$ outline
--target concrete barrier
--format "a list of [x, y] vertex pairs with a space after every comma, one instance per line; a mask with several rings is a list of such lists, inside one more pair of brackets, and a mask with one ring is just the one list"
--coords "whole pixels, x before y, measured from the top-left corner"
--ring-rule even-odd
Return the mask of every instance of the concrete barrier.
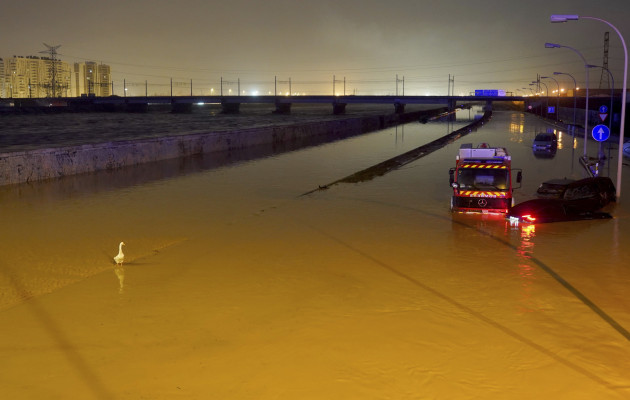
[[421, 111], [400, 115], [377, 115], [280, 126], [259, 127], [225, 132], [214, 132], [138, 140], [133, 140], [25, 151], [0, 154], [0, 186], [30, 182], [104, 170], [111, 170], [156, 161], [245, 148], [250, 146], [267, 145], [282, 147], [289, 145], [298, 145], [302, 142], [307, 143], [311, 137], [322, 135], [343, 136], [366, 133], [411, 120], [417, 120], [420, 116], [440, 110]]

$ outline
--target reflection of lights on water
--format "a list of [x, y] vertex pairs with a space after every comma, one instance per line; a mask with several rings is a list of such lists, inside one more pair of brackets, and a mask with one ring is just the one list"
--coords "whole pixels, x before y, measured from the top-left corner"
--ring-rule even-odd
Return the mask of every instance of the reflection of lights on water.
[[[535, 269], [533, 266], [525, 264], [519, 264], [518, 269], [519, 267], [519, 276], [526, 279], [533, 278]], [[529, 282], [524, 280], [523, 285], [525, 287], [529, 286]]]
[[[524, 115], [516, 116], [518, 115], [513, 115], [510, 122], [509, 127], [509, 132], [512, 133], [517, 133], [521, 134], [524, 133], [524, 128], [525, 120]], [[521, 141], [523, 140], [518, 140]]]
[[518, 264], [518, 269], [517, 273], [519, 278], [521, 278], [521, 285], [522, 289], [521, 294], [521, 299], [522, 311], [527, 312], [535, 311], [529, 304], [531, 300], [531, 289], [532, 281], [536, 278], [535, 275], [536, 268], [527, 262], [532, 256], [534, 249], [534, 243], [532, 239], [535, 237], [535, 224], [522, 224], [520, 227], [520, 242], [517, 248], [517, 253], [524, 262]]
[[535, 235], [535, 225], [532, 224], [532, 225], [523, 226], [521, 230], [521, 237], [529, 239], [534, 237]]

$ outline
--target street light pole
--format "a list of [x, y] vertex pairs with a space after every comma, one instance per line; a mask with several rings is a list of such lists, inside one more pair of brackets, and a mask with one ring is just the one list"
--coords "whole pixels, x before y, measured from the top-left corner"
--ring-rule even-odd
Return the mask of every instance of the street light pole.
[[553, 72], [554, 75], [568, 75], [574, 82], [573, 101], [574, 99], [573, 116], [573, 124], [575, 130], [576, 116], [576, 99], [577, 83], [575, 79], [571, 74], [560, 72]]
[[559, 95], [560, 91], [559, 84], [557, 80], [551, 77], [541, 76], [541, 79], [551, 79], [555, 81], [557, 85], [557, 91], [556, 118], [557, 122], [559, 119]]
[[547, 105], [545, 112], [545, 117], [549, 116], [548, 115], [548, 89], [547, 85], [543, 82], [537, 81], [532, 81], [533, 85], [535, 83], [544, 85], [545, 86], [546, 96], [546, 107]]
[[567, 48], [577, 53], [582, 59], [584, 63], [586, 75], [586, 96], [585, 113], [584, 136], [584, 148], [583, 157], [586, 158], [587, 154], [587, 149], [588, 127], [589, 105], [589, 69], [587, 66], [588, 64], [582, 53], [575, 49], [571, 47], [552, 43], [545, 43], [545, 48]]
[[[535, 96], [538, 97], [539, 97], [539, 93], [538, 91], [534, 92], [533, 89], [530, 88], [530, 89]], [[542, 101], [541, 99], [540, 110], [540, 115], [542, 118]], [[530, 86], [539, 86], [535, 83], [533, 82], [528, 85]]]
[[622, 169], [623, 147], [625, 122], [626, 104], [627, 70], [628, 72], [628, 53], [626, 44], [624, 38], [616, 27], [608, 21], [599, 18], [591, 17], [580, 17], [577, 15], [551, 15], [551, 22], [565, 22], [569, 20], [578, 20], [579, 18], [596, 20], [606, 24], [616, 31], [623, 45], [625, 58], [624, 63], [624, 75], [622, 93], [622, 99], [621, 120], [619, 140], [618, 165], [617, 178], [617, 199], [620, 199]]

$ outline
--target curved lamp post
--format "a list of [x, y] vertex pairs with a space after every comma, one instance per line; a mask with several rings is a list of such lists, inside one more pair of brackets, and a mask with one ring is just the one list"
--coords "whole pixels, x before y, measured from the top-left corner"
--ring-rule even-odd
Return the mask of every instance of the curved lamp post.
[[573, 80], [574, 84], [574, 88], [573, 95], [574, 105], [573, 110], [574, 108], [573, 115], [573, 125], [575, 128], [576, 118], [576, 99], [577, 83], [574, 77], [570, 74], [562, 72], [553, 72], [554, 75], [568, 75]]
[[620, 32], [614, 25], [607, 21], [599, 18], [574, 15], [551, 15], [550, 22], [565, 22], [570, 20], [587, 19], [597, 20], [606, 24], [616, 31], [623, 45], [625, 58], [624, 65], [624, 75], [622, 93], [622, 103], [620, 127], [618, 160], [617, 183], [617, 200], [620, 196], [622, 168], [623, 146], [625, 122], [626, 102], [627, 72], [628, 70], [628, 53], [626, 44], [624, 39]]
[[556, 111], [556, 119], [558, 122], [559, 118], [559, 96], [560, 90], [558, 81], [556, 79], [551, 77], [542, 76], [539, 78], [544, 79], [552, 79], [557, 85], [557, 92]]
[[576, 49], [571, 47], [558, 44], [550, 43], [545, 43], [545, 48], [567, 48], [577, 53], [582, 59], [584, 63], [586, 75], [586, 98], [585, 113], [584, 136], [584, 150], [583, 155], [586, 159], [587, 153], [587, 140], [589, 107], [589, 69], [587, 66], [588, 64], [581, 52]]

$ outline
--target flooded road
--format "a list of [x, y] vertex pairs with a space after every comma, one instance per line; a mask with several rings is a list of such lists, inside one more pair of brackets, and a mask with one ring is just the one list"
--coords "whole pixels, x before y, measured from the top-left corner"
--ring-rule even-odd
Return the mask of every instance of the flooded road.
[[[570, 399], [621, 399], [630, 397], [630, 304], [629, 229], [630, 203], [625, 197], [609, 209], [614, 219], [516, 227], [498, 218], [450, 214], [448, 172], [461, 142], [486, 142], [509, 149], [514, 167], [523, 169], [523, 187], [516, 192], [516, 202], [531, 198], [541, 180], [560, 177], [582, 178], [581, 141], [562, 133], [555, 158], [537, 159], [530, 148], [536, 132], [548, 128], [534, 117], [515, 112], [496, 112], [489, 124], [458, 141], [382, 177], [358, 184], [338, 184], [305, 196], [301, 194], [429, 142], [455, 129], [440, 123], [410, 124], [306, 149], [190, 171], [179, 163], [164, 180], [155, 171], [166, 164], [143, 167], [145, 179], [135, 171], [0, 189], [3, 208], [0, 315], [0, 386], [8, 398], [298, 399], [539, 398]], [[126, 264], [116, 268], [111, 260], [124, 240]]]

